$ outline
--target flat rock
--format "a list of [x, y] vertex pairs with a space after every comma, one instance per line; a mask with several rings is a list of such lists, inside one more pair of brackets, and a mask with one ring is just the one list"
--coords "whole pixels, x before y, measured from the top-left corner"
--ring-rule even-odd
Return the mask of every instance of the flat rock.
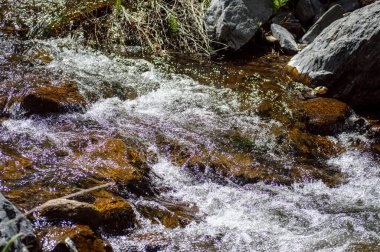
[[353, 106], [372, 106], [380, 104], [380, 14], [380, 0], [374, 3], [366, 6], [351, 13], [347, 16], [336, 21], [328, 27], [309, 45], [302, 51], [291, 59], [288, 66], [294, 79], [298, 80], [313, 86], [326, 86], [329, 90], [328, 95], [342, 100]]
[[305, 111], [307, 119], [308, 129], [311, 132], [315, 134], [328, 135], [333, 135], [341, 132], [345, 129], [347, 120], [351, 113], [350, 107], [346, 104], [335, 99], [327, 98], [317, 98], [308, 100], [302, 104], [302, 107]]
[[15, 241], [12, 247], [11, 246], [12, 251], [37, 251], [38, 247], [38, 243], [35, 235], [33, 232], [33, 228], [31, 223], [26, 217], [22, 216], [21, 212], [8, 200], [0, 193], [0, 251], [6, 246], [6, 242], [10, 240], [13, 237], [20, 233], [25, 234], [19, 238], [21, 239]]
[[273, 0], [212, 0], [208, 9], [205, 15], [205, 22], [207, 31], [209, 38], [213, 41], [227, 44], [228, 47], [234, 50], [237, 50], [251, 40], [258, 30], [260, 23], [264, 22], [272, 15], [273, 9]]
[[283, 50], [287, 53], [290, 54], [294, 54], [298, 53], [298, 46], [293, 35], [283, 27], [279, 25], [275, 24], [272, 24], [271, 26], [271, 30], [274, 37], [279, 40], [280, 45]]
[[103, 231], [116, 234], [123, 234], [129, 228], [135, 227], [137, 222], [134, 212], [130, 204], [121, 198], [107, 195], [107, 197], [98, 197], [93, 204], [74, 200], [62, 199], [57, 199], [48, 201], [40, 207], [40, 215], [52, 221], [70, 221], [74, 223], [86, 225], [96, 229], [101, 227]]
[[64, 220], [87, 225], [94, 227], [99, 226], [101, 217], [98, 210], [91, 204], [86, 203], [73, 200], [63, 199], [54, 199], [56, 200], [51, 200], [40, 206], [40, 212], [41, 216], [45, 217], [53, 221], [62, 221]]
[[343, 18], [345, 11], [340, 5], [337, 4], [333, 6], [320, 17], [316, 22], [307, 32], [302, 38], [301, 41], [303, 43], [310, 43], [327, 27], [332, 23], [337, 20], [341, 18]]

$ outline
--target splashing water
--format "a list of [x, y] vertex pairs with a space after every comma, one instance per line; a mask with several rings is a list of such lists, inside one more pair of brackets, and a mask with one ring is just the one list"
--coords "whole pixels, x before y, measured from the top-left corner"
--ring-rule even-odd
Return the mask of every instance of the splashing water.
[[[105, 138], [116, 135], [125, 139], [137, 139], [142, 142], [145, 148], [156, 153], [159, 158], [151, 162], [153, 184], [160, 189], [160, 198], [180, 202], [185, 202], [197, 208], [197, 220], [182, 228], [168, 229], [138, 215], [141, 227], [124, 236], [106, 236], [116, 251], [145, 251], [149, 250], [168, 251], [363, 251], [378, 250], [380, 241], [380, 167], [378, 158], [364, 148], [360, 149], [351, 143], [360, 141], [367, 145], [370, 141], [366, 135], [355, 132], [345, 132], [331, 139], [346, 148], [339, 155], [326, 159], [326, 165], [347, 175], [346, 182], [335, 187], [329, 187], [321, 181], [300, 182], [285, 186], [261, 183], [241, 185], [227, 178], [221, 182], [202, 177], [176, 164], [159, 150], [158, 135], [173, 141], [177, 141], [190, 148], [202, 146], [213, 149], [225, 143], [224, 138], [232, 129], [249, 137], [256, 147], [266, 147], [265, 157], [269, 160], [291, 165], [293, 161], [290, 152], [281, 151], [275, 131], [285, 127], [282, 121], [271, 118], [263, 118], [248, 109], [242, 109], [242, 103], [250, 103], [253, 108], [260, 103], [260, 93], [254, 85], [243, 92], [229, 88], [202, 84], [189, 77], [179, 74], [162, 72], [146, 60], [107, 56], [101, 53], [76, 45], [76, 41], [68, 39], [34, 41], [34, 50], [41, 50], [53, 56], [54, 61], [39, 67], [55, 75], [74, 80], [78, 83], [80, 91], [90, 104], [85, 114], [75, 113], [45, 117], [34, 116], [28, 119], [13, 118], [2, 122], [0, 140], [10, 145], [25, 156], [31, 157], [39, 164], [31, 177], [21, 179], [15, 185], [2, 180], [1, 189], [10, 191], [23, 188], [31, 183], [36, 183], [53, 194], [62, 186], [70, 186], [86, 176], [80, 169], [70, 168], [70, 157], [75, 153], [70, 146], [73, 141], [87, 136]], [[134, 205], [151, 199], [142, 197], [130, 200]], [[59, 151], [66, 151], [67, 155], [62, 158], [55, 155]], [[45, 185], [50, 179], [52, 184]], [[35, 196], [37, 202], [42, 201]]]

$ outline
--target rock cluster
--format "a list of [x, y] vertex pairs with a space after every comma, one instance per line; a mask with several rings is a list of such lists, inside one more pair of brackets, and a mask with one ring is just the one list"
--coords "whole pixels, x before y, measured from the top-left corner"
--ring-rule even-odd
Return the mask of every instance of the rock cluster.
[[309, 84], [317, 86], [321, 85], [326, 86], [329, 90], [329, 95], [345, 101], [354, 106], [371, 106], [380, 104], [380, 42], [380, 0], [376, 2], [355, 11], [343, 18], [336, 21], [325, 29], [322, 32], [312, 43], [296, 56], [294, 56], [288, 64], [289, 68], [293, 70], [294, 77], [300, 77]]
[[258, 30], [261, 23], [263, 23], [272, 15], [273, 7], [273, 0], [212, 0], [208, 9], [205, 15], [205, 20], [208, 36], [214, 41], [226, 44], [234, 50], [239, 49], [252, 39]]

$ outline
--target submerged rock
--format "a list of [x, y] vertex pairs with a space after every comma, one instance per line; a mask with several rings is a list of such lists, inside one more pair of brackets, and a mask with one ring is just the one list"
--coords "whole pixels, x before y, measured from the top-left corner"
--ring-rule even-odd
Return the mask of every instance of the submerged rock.
[[323, 31], [312, 43], [296, 56], [294, 56], [288, 64], [294, 78], [301, 81], [316, 86], [320, 85], [325, 86], [329, 89], [328, 95], [341, 99], [354, 106], [367, 106], [380, 104], [380, 42], [380, 1], [357, 10], [349, 15], [336, 21]]
[[99, 198], [94, 202], [94, 206], [95, 206], [100, 215], [100, 224], [103, 230], [109, 233], [117, 234], [124, 233], [128, 229], [136, 226], [137, 222], [135, 214], [130, 204], [123, 199], [119, 197], [109, 197], [105, 198]]
[[343, 8], [339, 5], [334, 5], [318, 19], [314, 25], [308, 30], [306, 34], [302, 37], [301, 42], [304, 43], [310, 43], [327, 27], [332, 23], [337, 20], [341, 18], [343, 18], [343, 16], [345, 12]]
[[326, 135], [333, 135], [342, 132], [346, 127], [346, 122], [351, 113], [350, 107], [346, 104], [335, 99], [327, 98], [314, 98], [316, 99], [311, 99], [303, 103], [302, 107], [305, 111], [307, 119], [308, 129], [311, 133]]
[[6, 110], [10, 113], [23, 114], [28, 115], [37, 114], [44, 115], [52, 113], [80, 112], [84, 111], [87, 104], [85, 100], [80, 94], [76, 84], [72, 82], [64, 83], [60, 85], [53, 85], [50, 82], [42, 80], [31, 80], [30, 85], [11, 96], [6, 106]]
[[[185, 149], [175, 148], [171, 154], [173, 162], [178, 163], [181, 167], [186, 168], [195, 173], [217, 181], [222, 181], [226, 177], [240, 184], [248, 184], [262, 182], [269, 184], [282, 185], [289, 185], [293, 183], [312, 180], [321, 180], [325, 182], [330, 186], [334, 186], [342, 182], [342, 174], [319, 164], [315, 160], [316, 156], [318, 159], [329, 158], [339, 153], [342, 149], [324, 136], [318, 136], [298, 130], [292, 131], [287, 135], [283, 141], [287, 148], [286, 153], [296, 154], [298, 162], [288, 165], [269, 159], [269, 154], [261, 153], [254, 151], [241, 150], [240, 152], [225, 152], [214, 150], [210, 151], [206, 150], [202, 150], [190, 151]], [[279, 146], [277, 151], [280, 152], [282, 147]]]
[[296, 128], [292, 128], [294, 129], [289, 130], [288, 137], [289, 141], [289, 145], [295, 155], [306, 157], [323, 158], [330, 158], [340, 153], [344, 150], [341, 146], [334, 144], [328, 137], [319, 135], [314, 135]]
[[273, 0], [212, 0], [210, 6], [205, 15], [205, 22], [208, 35], [212, 41], [224, 43], [233, 50], [237, 50], [251, 40], [258, 30], [261, 23], [265, 22], [271, 15], [273, 11]]
[[61, 252], [70, 252], [74, 251], [87, 252], [112, 252], [113, 250], [111, 246], [100, 238], [92, 231], [90, 227], [83, 225], [72, 225], [74, 226], [51, 227], [49, 229], [45, 234], [43, 234], [42, 242], [45, 246], [43, 247], [44, 251]]
[[146, 218], [150, 219], [153, 224], [161, 224], [167, 228], [171, 228], [184, 227], [193, 221], [197, 221], [198, 220], [195, 215], [197, 213], [198, 209], [194, 207], [190, 207], [183, 204], [176, 202], [175, 203], [169, 202], [159, 201], [161, 202], [138, 202], [137, 206], [137, 210]]
[[121, 139], [117, 138], [111, 138], [91, 145], [84, 149], [82, 153], [77, 153], [78, 159], [76, 162], [79, 167], [86, 167], [93, 177], [99, 180], [116, 182], [117, 185], [139, 195], [149, 195], [153, 194], [153, 189], [151, 186], [150, 180], [148, 177], [149, 167], [145, 158], [144, 154], [129, 146]]
[[290, 54], [294, 54], [298, 53], [298, 46], [296, 42], [295, 43], [295, 39], [292, 34], [283, 27], [279, 25], [275, 24], [272, 24], [271, 26], [271, 30], [274, 37], [278, 39], [281, 47], [286, 53]]
[[7, 242], [18, 234], [22, 234], [19, 239], [16, 240], [11, 247], [11, 251], [37, 251], [38, 247], [37, 239], [33, 231], [32, 225], [26, 217], [22, 215], [20, 211], [9, 201], [0, 193], [0, 251], [6, 246]]

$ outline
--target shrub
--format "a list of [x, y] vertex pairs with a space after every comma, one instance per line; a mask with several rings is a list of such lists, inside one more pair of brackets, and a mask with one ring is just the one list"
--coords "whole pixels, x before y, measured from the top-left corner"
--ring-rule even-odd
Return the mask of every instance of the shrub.
[[280, 9], [288, 4], [288, 0], [274, 0], [274, 8], [275, 12], [278, 12], [279, 10]]

